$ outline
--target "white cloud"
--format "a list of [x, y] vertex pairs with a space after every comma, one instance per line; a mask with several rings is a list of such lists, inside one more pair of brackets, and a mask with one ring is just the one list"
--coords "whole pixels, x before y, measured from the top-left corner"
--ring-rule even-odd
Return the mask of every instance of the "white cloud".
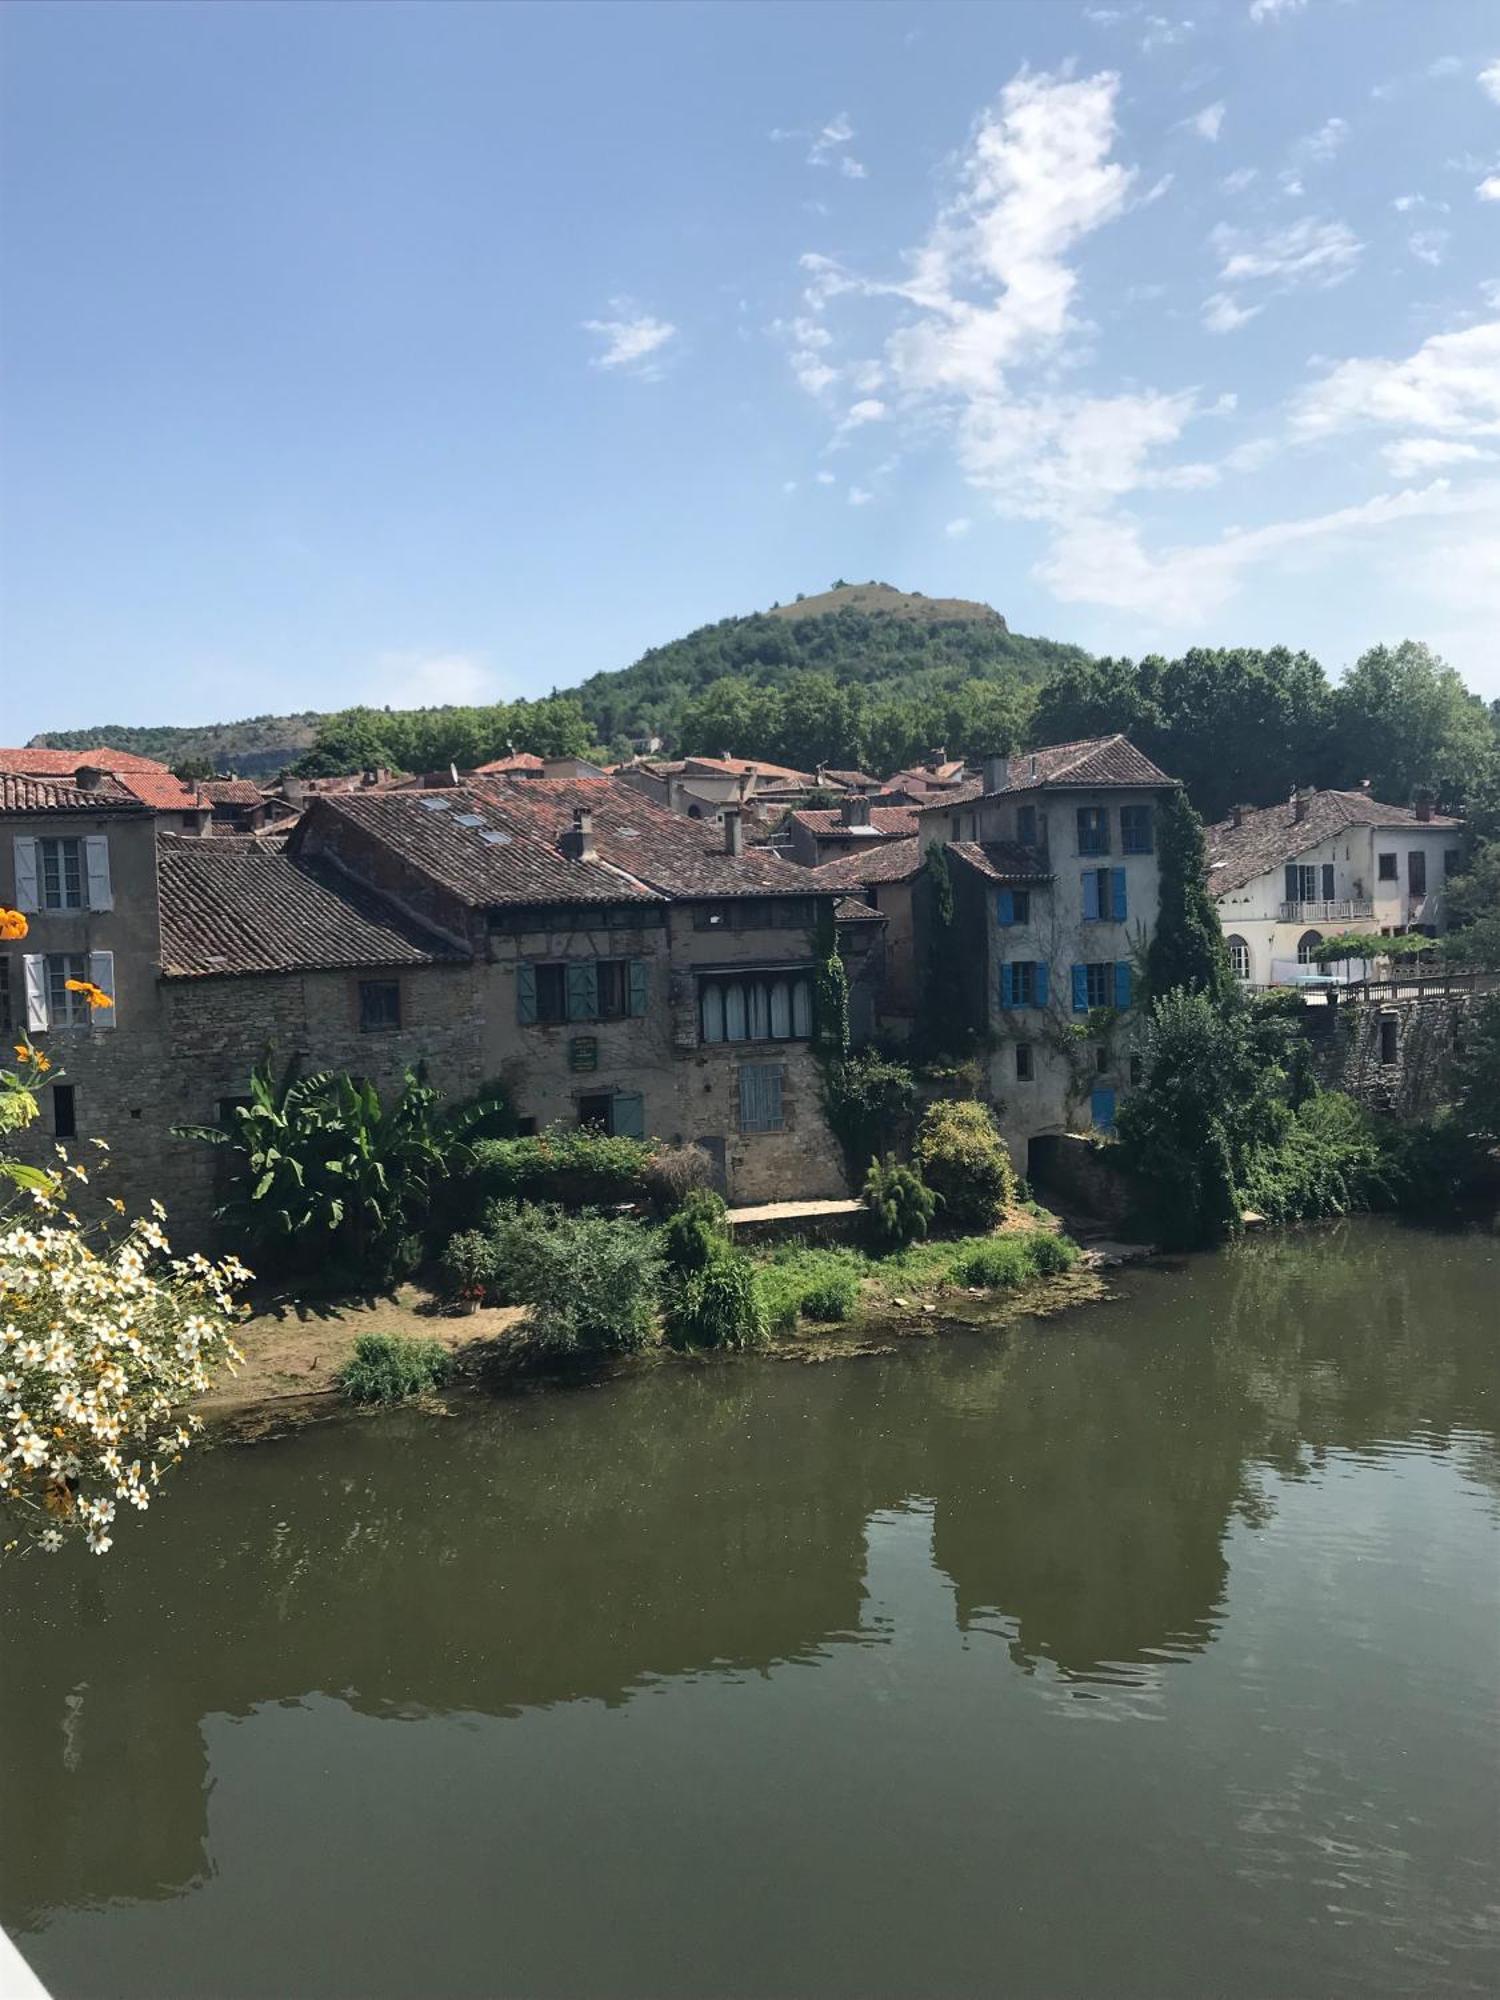
[[1487, 177], [1476, 186], [1475, 192], [1479, 199], [1486, 201], [1500, 201], [1500, 174], [1494, 174]]
[[877, 398], [867, 398], [859, 401], [850, 407], [843, 421], [841, 428], [854, 428], [864, 424], [881, 420], [887, 415], [887, 406]]
[[815, 475], [815, 479], [818, 484], [827, 486], [835, 483], [836, 476], [833, 472], [826, 470], [819, 470]]
[[1402, 479], [1431, 473], [1449, 465], [1482, 460], [1493, 456], [1475, 445], [1457, 440], [1428, 437], [1413, 437], [1399, 440], [1384, 447], [1382, 455], [1393, 475]]
[[1221, 191], [1230, 194], [1242, 192], [1251, 186], [1259, 177], [1259, 170], [1252, 166], [1235, 170], [1221, 179], [1218, 184]]
[[1464, 66], [1459, 57], [1449, 56], [1435, 59], [1428, 65], [1426, 73], [1429, 78], [1439, 79], [1460, 73]]
[[1154, 392], [1103, 397], [1042, 395], [1026, 402], [983, 399], [972, 404], [961, 420], [957, 439], [959, 463], [971, 485], [987, 493], [1003, 514], [1063, 523], [1082, 512], [1097, 510], [1140, 488], [1197, 486], [1213, 482], [1212, 470], [1201, 466], [1160, 467], [1154, 455], [1176, 441], [1199, 409], [1194, 391], [1170, 395]]
[[1181, 42], [1194, 31], [1194, 22], [1190, 19], [1172, 20], [1157, 13], [1145, 16], [1144, 29], [1139, 46], [1142, 54], [1149, 54], [1159, 47], [1171, 47]]
[[1333, 157], [1346, 141], [1350, 130], [1348, 123], [1340, 117], [1332, 116], [1314, 132], [1297, 142], [1292, 150], [1295, 157], [1316, 162], [1325, 162]]
[[790, 479], [783, 482], [782, 489], [783, 493], [789, 495], [795, 493], [798, 489], [798, 482], [794, 479]]
[[875, 496], [872, 492], [857, 485], [852, 485], [849, 489], [847, 497], [849, 506], [859, 507], [866, 505], [873, 501]]
[[813, 396], [820, 395], [838, 379], [839, 371], [821, 360], [816, 353], [806, 350], [800, 350], [793, 353], [792, 360], [794, 375], [800, 387]]
[[1441, 265], [1450, 240], [1450, 233], [1444, 229], [1414, 230], [1408, 237], [1408, 248], [1413, 257], [1432, 266]]
[[1477, 80], [1480, 87], [1496, 104], [1500, 104], [1500, 60], [1491, 63], [1479, 73]]
[[1220, 257], [1219, 277], [1225, 283], [1265, 282], [1282, 291], [1302, 286], [1324, 289], [1350, 276], [1364, 247], [1344, 223], [1304, 219], [1280, 229], [1255, 234], [1221, 223], [1212, 230], [1209, 241]]
[[1197, 135], [1210, 142], [1215, 142], [1219, 137], [1226, 111], [1226, 103], [1220, 100], [1205, 107], [1186, 122]]
[[597, 336], [604, 342], [603, 351], [593, 358], [591, 365], [601, 369], [624, 368], [647, 376], [656, 372], [656, 365], [650, 361], [676, 334], [677, 330], [672, 324], [637, 310], [629, 300], [618, 298], [610, 300], [610, 310], [621, 316], [612, 319], [583, 322], [584, 330]]
[[838, 166], [839, 172], [846, 178], [861, 180], [868, 177], [866, 168], [857, 160], [851, 156], [845, 155], [839, 159]]
[[862, 179], [868, 177], [866, 168], [845, 150], [856, 134], [847, 114], [840, 113], [826, 123], [813, 138], [807, 157], [807, 164], [818, 167], [833, 166], [847, 178]]
[[1251, 22], [1259, 24], [1272, 21], [1299, 11], [1306, 4], [1306, 0], [1252, 0], [1248, 11]]
[[1261, 305], [1243, 307], [1228, 293], [1218, 292], [1205, 299], [1202, 310], [1202, 323], [1206, 331], [1216, 334], [1223, 334], [1234, 331], [1249, 322], [1263, 310]]
[[493, 702], [501, 696], [496, 674], [478, 655], [457, 652], [433, 653], [416, 650], [384, 652], [377, 660], [368, 698], [372, 704], [404, 709], [451, 704], [467, 705]]
[[1338, 363], [1323, 380], [1305, 390], [1292, 406], [1293, 434], [1308, 440], [1369, 424], [1448, 434], [1500, 435], [1500, 324], [1500, 319], [1431, 338], [1406, 359], [1353, 359]]
[[967, 517], [957, 517], [946, 524], [944, 532], [949, 539], [959, 539], [968, 535], [972, 528], [972, 520]]

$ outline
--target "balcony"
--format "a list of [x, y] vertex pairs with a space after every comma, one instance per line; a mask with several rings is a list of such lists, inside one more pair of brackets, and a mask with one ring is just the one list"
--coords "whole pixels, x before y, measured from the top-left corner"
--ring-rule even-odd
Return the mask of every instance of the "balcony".
[[1373, 901], [1364, 899], [1338, 899], [1329, 901], [1283, 902], [1279, 905], [1279, 921], [1283, 923], [1308, 925], [1341, 924], [1359, 920], [1372, 920], [1374, 915]]

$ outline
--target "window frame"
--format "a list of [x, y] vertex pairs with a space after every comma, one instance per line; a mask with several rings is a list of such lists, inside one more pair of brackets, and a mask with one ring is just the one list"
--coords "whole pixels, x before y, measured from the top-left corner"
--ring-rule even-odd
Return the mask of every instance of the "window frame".
[[[70, 914], [88, 909], [86, 852], [83, 837], [58, 835], [36, 837], [38, 898], [39, 912], [47, 914]], [[70, 859], [76, 883], [77, 901], [66, 899], [66, 864]], [[49, 894], [49, 876], [55, 880], [59, 893], [55, 901]]]
[[1082, 857], [1107, 856], [1112, 852], [1109, 810], [1107, 806], [1081, 805], [1075, 809], [1075, 823], [1078, 855]]
[[85, 952], [51, 952], [43, 954], [46, 979], [48, 1030], [70, 1031], [91, 1026], [92, 1012], [83, 993], [68, 990], [66, 983], [69, 979], [87, 982], [90, 976], [89, 954]]
[[1377, 881], [1395, 883], [1399, 885], [1400, 876], [1399, 861], [1399, 851], [1377, 851]]
[[1147, 855], [1154, 852], [1154, 813], [1152, 803], [1148, 800], [1126, 802], [1120, 806], [1120, 852], [1124, 855]]
[[1018, 1041], [1014, 1046], [1015, 1051], [1014, 1068], [1015, 1080], [1019, 1083], [1029, 1083], [1035, 1081], [1034, 1049], [1030, 1043]]
[[1230, 934], [1225, 940], [1233, 976], [1243, 982], [1248, 982], [1250, 977], [1251, 957], [1248, 941], [1238, 934]]
[[1427, 852], [1424, 848], [1408, 849], [1406, 886], [1409, 897], [1425, 897], [1428, 892]]
[[[398, 1032], [403, 1026], [403, 998], [401, 980], [397, 977], [382, 978], [360, 978], [357, 982], [358, 1029], [360, 1033], [377, 1033]], [[378, 1010], [369, 1003], [375, 994], [389, 997], [393, 1003], [389, 1010], [390, 1018], [373, 1018]]]
[[[699, 1046], [728, 1047], [763, 1043], [790, 1044], [811, 1042], [814, 1029], [812, 968], [801, 964], [793, 967], [715, 968], [694, 974]], [[731, 1033], [731, 993], [743, 996], [734, 1002], [735, 1020], [743, 1023], [744, 1033]], [[709, 1034], [715, 1004], [722, 1033]], [[785, 988], [784, 1013], [777, 997], [777, 988]], [[786, 1033], [775, 1032], [778, 1017], [786, 1022]]]

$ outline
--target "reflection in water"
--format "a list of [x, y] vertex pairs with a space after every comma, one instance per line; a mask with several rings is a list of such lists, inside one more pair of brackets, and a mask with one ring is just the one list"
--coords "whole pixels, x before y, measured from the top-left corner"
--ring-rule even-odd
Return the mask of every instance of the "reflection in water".
[[[931, 1815], [950, 1834], [995, 1839], [996, 1799], [1038, 1793], [1009, 1872], [1050, 1865], [1038, 1908], [1083, 1861], [1079, 1820], [1125, 1847], [1144, 1838], [1167, 1789], [1175, 1835], [1233, 1856], [1219, 1872], [1266, 1897], [1310, 1896], [1320, 1925], [1417, 1921], [1395, 1879], [1425, 1880], [1440, 1857], [1447, 1882], [1425, 1923], [1438, 1966], [1410, 1990], [1442, 1990], [1442, 1955], [1477, 1948], [1465, 1896], [1484, 1855], [1485, 1677], [1461, 1621], [1435, 1629], [1433, 1606], [1455, 1600], [1484, 1615], [1490, 1522], [1474, 1527], [1474, 1489], [1500, 1495], [1491, 1244], [1367, 1225], [1247, 1244], [1230, 1255], [1136, 1276], [1118, 1303], [1004, 1337], [823, 1369], [739, 1366], [426, 1417], [348, 1423], [189, 1466], [172, 1497], [113, 1557], [6, 1577], [15, 1602], [0, 1637], [0, 1750], [9, 1809], [0, 1828], [0, 1887], [9, 1924], [40, 1928], [36, 1960], [63, 1994], [101, 1990], [81, 1971], [133, 1935], [123, 1912], [87, 1918], [90, 1906], [185, 1897], [216, 1911], [220, 1949], [250, 1922], [256, 1869], [291, 1870], [288, 1826], [312, 1770], [326, 1774], [297, 1811], [325, 1821], [345, 1863], [376, 1869], [381, 1836], [360, 1797], [361, 1769], [402, 1761], [385, 1806], [419, 1825], [445, 1785], [467, 1817], [437, 1841], [465, 1850], [490, 1815], [524, 1810], [530, 1842], [586, 1813], [580, 1802], [623, 1740], [589, 1721], [628, 1702], [656, 1762], [628, 1782], [629, 1839], [668, 1848], [684, 1832], [686, 1774], [675, 1787], [652, 1780], [686, 1755], [731, 1816], [754, 1812], [764, 1771], [797, 1742], [769, 1853], [789, 1839], [782, 1813], [855, 1815], [841, 1905], [836, 1884], [821, 1919], [847, 1954], [818, 1974], [821, 1932], [789, 1884], [798, 1949], [761, 1938], [733, 1959], [743, 1990], [874, 1990], [847, 1960], [855, 1851], [885, 1816]], [[1482, 1796], [1427, 1807], [1427, 1781], [1404, 1776], [1370, 1824], [1379, 1787], [1348, 1748], [1340, 1721], [1433, 1733], [1458, 1771], [1468, 1762]], [[904, 1857], [920, 1918], [885, 1940], [881, 1978], [929, 1920], [948, 1924], [889, 1991], [942, 1991], [941, 1951], [952, 1948], [961, 1992], [984, 1926], [951, 1871], [925, 1879]], [[667, 1966], [541, 1957], [506, 1991], [675, 1991]], [[1038, 1951], [1031, 1976], [1048, 1990], [1110, 1983], [1111, 1949], [1070, 1971], [1063, 1939], [1005, 1935], [1006, 1952]], [[1036, 1734], [1045, 1716], [1150, 1723], [1144, 1732]], [[126, 1991], [167, 1991], [162, 1927]], [[1209, 1809], [1215, 1760], [1243, 1757], [1219, 1825]], [[1169, 1900], [1161, 1872], [1185, 1871], [1181, 1856], [1156, 1855], [1137, 1896]], [[659, 1913], [668, 1929], [709, 1925], [698, 1898]], [[552, 1760], [527, 1776], [507, 1768], [544, 1732]], [[1271, 1990], [1271, 1962], [1251, 1950], [1241, 1991]], [[777, 1718], [757, 1762], [739, 1763], [768, 1703]], [[1327, 1880], [1302, 1847], [1313, 1798]], [[1157, 1990], [1173, 1990], [1168, 1947], [1155, 1945]], [[409, 1740], [353, 1718], [421, 1725]], [[318, 1878], [330, 1866], [323, 1848], [306, 1858]]]

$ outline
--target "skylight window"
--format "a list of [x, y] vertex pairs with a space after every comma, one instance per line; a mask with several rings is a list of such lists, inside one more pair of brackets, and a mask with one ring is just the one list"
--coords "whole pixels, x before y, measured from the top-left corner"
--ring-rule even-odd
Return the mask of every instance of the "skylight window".
[[455, 815], [455, 824], [467, 827], [474, 827], [483, 825], [482, 816], [472, 813]]
[[480, 839], [487, 844], [494, 846], [509, 844], [513, 838], [508, 832], [493, 830], [487, 830], [480, 833]]
[[419, 801], [423, 809], [433, 813], [444, 812], [448, 810], [449, 802], [443, 799], [425, 796]]

